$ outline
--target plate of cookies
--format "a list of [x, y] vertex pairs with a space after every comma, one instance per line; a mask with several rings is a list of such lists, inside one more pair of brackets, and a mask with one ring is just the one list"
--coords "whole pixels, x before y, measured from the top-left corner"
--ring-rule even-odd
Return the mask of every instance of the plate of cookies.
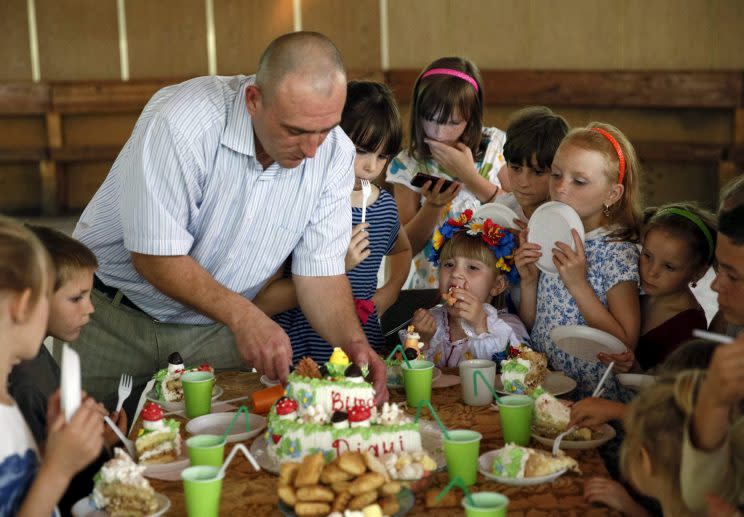
[[280, 511], [286, 516], [297, 517], [323, 516], [336, 512], [342, 515], [345, 511], [374, 512], [373, 507], [377, 507], [378, 514], [396, 517], [404, 515], [410, 511], [415, 502], [414, 494], [401, 482], [391, 480], [380, 462], [369, 461], [373, 456], [355, 452], [345, 452], [327, 464], [322, 454], [318, 453], [304, 457], [301, 462], [291, 462], [282, 464], [279, 473], [278, 491]]

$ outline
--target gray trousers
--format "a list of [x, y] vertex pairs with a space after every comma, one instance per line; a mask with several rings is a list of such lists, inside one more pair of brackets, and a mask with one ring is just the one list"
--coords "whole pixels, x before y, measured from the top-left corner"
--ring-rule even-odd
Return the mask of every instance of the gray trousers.
[[[119, 292], [113, 299], [93, 288], [91, 297], [95, 312], [77, 340], [69, 345], [80, 354], [83, 389], [110, 410], [114, 409], [117, 401], [119, 380], [122, 373], [132, 374], [134, 387], [125, 407], [131, 419], [143, 388], [157, 370], [167, 367], [169, 354], [179, 352], [187, 367], [208, 363], [216, 370], [251, 369], [244, 365], [236, 349], [232, 332], [222, 324], [198, 325], [176, 324], [158, 322], [144, 313], [120, 304]], [[54, 355], [58, 362], [61, 354], [61, 343], [55, 340]]]

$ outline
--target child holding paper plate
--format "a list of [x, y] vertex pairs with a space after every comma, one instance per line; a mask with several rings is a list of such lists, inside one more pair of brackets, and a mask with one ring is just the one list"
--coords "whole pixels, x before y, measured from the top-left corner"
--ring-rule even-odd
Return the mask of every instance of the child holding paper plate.
[[64, 493], [72, 477], [97, 457], [103, 445], [103, 422], [94, 400], [87, 397], [68, 423], [62, 413], [58, 396], [50, 397], [48, 415], [48, 434], [41, 463], [37, 445], [15, 402], [8, 392], [7, 379], [12, 366], [20, 361], [34, 358], [38, 352], [47, 327], [49, 300], [54, 272], [50, 259], [42, 244], [30, 231], [11, 219], [0, 216], [0, 437], [0, 515], [58, 515], [56, 505]]
[[[573, 242], [546, 243], [546, 248], [529, 240], [529, 229], [522, 232], [515, 260], [521, 279], [520, 317], [530, 329], [534, 349], [547, 355], [552, 369], [562, 371], [577, 381], [577, 389], [571, 394], [578, 399], [590, 396], [606, 368], [602, 362], [591, 362], [566, 354], [551, 341], [550, 332], [557, 326], [586, 325], [612, 334], [632, 349], [638, 338], [640, 327], [638, 256], [637, 243], [641, 218], [638, 185], [639, 164], [633, 146], [618, 129], [607, 124], [593, 123], [586, 127], [571, 130], [558, 147], [551, 169], [550, 188], [551, 199], [569, 205], [579, 216], [586, 232], [584, 242], [575, 228], [571, 232]], [[606, 398], [627, 400], [631, 394], [618, 385], [615, 375], [610, 375], [605, 386]], [[543, 254], [550, 254], [557, 274], [541, 273], [535, 264]]]

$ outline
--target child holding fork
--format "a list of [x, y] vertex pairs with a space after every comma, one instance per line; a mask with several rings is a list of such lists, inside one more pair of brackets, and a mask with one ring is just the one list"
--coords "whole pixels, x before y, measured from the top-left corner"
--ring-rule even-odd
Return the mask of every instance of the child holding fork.
[[[401, 147], [402, 129], [399, 111], [391, 91], [383, 84], [365, 81], [350, 81], [347, 88], [347, 99], [342, 114], [341, 127], [356, 146], [354, 189], [351, 193], [352, 215], [351, 239], [346, 258], [346, 269], [355, 300], [356, 309], [368, 341], [372, 348], [380, 352], [385, 345], [378, 317], [395, 301], [408, 274], [411, 258], [411, 249], [404, 230], [401, 226], [395, 201], [389, 193], [372, 184], [366, 200], [361, 186], [378, 178]], [[271, 283], [254, 299], [254, 303], [278, 322], [289, 336], [292, 344], [294, 364], [307, 355], [320, 364], [325, 363], [331, 355], [332, 347], [314, 331], [300, 309], [287, 266], [282, 278]], [[383, 256], [388, 258], [391, 276], [383, 286], [377, 289], [377, 276]]]
[[[46, 326], [46, 335], [67, 342], [76, 340], [93, 311], [90, 296], [94, 272], [97, 268], [97, 258], [85, 245], [59, 231], [47, 227], [29, 226], [49, 254], [55, 273], [49, 305], [49, 317]], [[37, 443], [44, 443], [47, 438], [47, 402], [60, 386], [60, 368], [46, 347], [42, 344], [36, 357], [21, 362], [13, 367], [9, 377], [9, 392], [14, 399]], [[92, 489], [92, 477], [101, 465], [95, 462], [73, 479], [59, 505], [63, 513], [79, 499], [89, 494]], [[125, 410], [110, 414], [111, 418], [126, 435], [127, 429], [127, 416]], [[111, 429], [104, 427], [104, 443], [109, 448], [119, 441]], [[99, 412], [107, 414], [102, 405], [97, 405]]]

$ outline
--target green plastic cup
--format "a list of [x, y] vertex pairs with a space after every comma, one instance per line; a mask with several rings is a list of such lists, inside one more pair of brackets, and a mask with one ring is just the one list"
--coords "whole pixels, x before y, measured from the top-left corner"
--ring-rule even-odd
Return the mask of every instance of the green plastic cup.
[[213, 373], [197, 371], [184, 373], [181, 377], [184, 395], [186, 415], [187, 418], [193, 418], [204, 415], [209, 414], [211, 410], [212, 393], [215, 382], [215, 377]]
[[449, 478], [451, 480], [458, 476], [462, 479], [463, 483], [467, 486], [471, 486], [476, 482], [480, 442], [482, 438], [481, 434], [475, 431], [469, 430], [448, 430], [449, 438], [445, 436], [442, 437]]
[[531, 426], [533, 417], [534, 401], [530, 396], [524, 395], [510, 395], [501, 397], [498, 402], [502, 431], [505, 444], [512, 443], [522, 446], [528, 446], [531, 436]]
[[219, 471], [219, 467], [209, 466], [193, 466], [183, 470], [181, 476], [183, 483], [187, 514], [190, 517], [217, 517], [219, 513], [220, 500], [223, 477], [216, 477]]
[[509, 500], [505, 495], [497, 492], [478, 492], [471, 495], [474, 505], [469, 504], [466, 497], [461, 500], [461, 504], [465, 510], [466, 517], [506, 517]]
[[220, 467], [224, 460], [225, 439], [219, 435], [196, 435], [186, 440], [186, 444], [191, 466], [213, 466]]
[[405, 389], [408, 407], [416, 408], [422, 400], [431, 401], [431, 394], [434, 363], [430, 361], [422, 360], [411, 360], [409, 369], [405, 361], [401, 363], [401, 368], [403, 375], [403, 382]]

